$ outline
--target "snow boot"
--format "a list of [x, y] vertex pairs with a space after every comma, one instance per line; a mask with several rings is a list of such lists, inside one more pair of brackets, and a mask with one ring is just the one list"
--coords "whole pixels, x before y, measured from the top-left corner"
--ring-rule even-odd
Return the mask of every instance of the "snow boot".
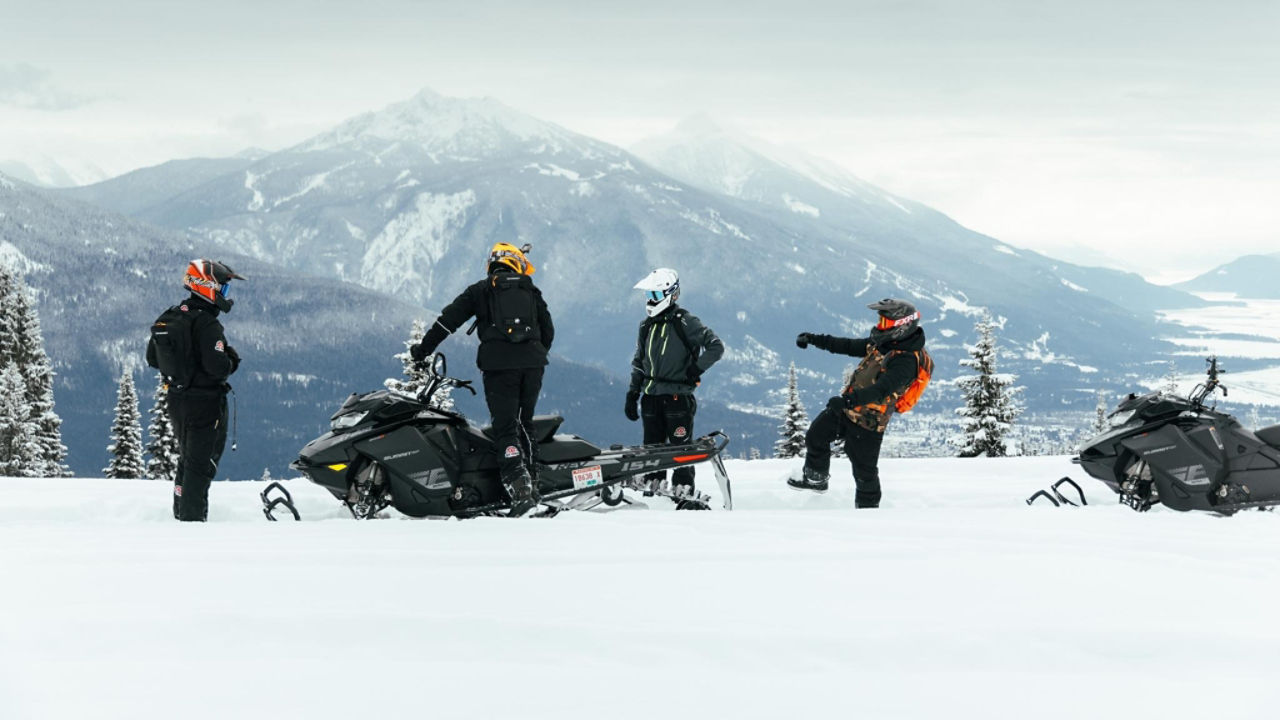
[[829, 473], [823, 473], [815, 470], [806, 465], [802, 470], [800, 477], [791, 476], [787, 481], [788, 486], [800, 490], [812, 490], [821, 493], [826, 492], [828, 488]]
[[526, 469], [521, 466], [518, 470], [513, 471], [510, 475], [504, 476], [503, 483], [511, 499], [511, 508], [508, 514], [509, 517], [521, 517], [537, 507], [539, 501], [534, 495], [534, 490], [532, 482]]

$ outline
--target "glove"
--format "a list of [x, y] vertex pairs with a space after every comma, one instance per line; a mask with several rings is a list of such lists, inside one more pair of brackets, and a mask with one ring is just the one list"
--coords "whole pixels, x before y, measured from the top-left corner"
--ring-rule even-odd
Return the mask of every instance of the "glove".
[[801, 332], [796, 339], [796, 345], [802, 349], [806, 349], [810, 343], [814, 341], [814, 335], [806, 332]]
[[628, 420], [636, 422], [639, 418], [638, 404], [639, 404], [639, 391], [629, 391], [626, 395], [624, 413]]
[[827, 409], [835, 413], [841, 413], [849, 407], [846, 403], [846, 396], [841, 395], [830, 398], [827, 404]]
[[686, 372], [686, 381], [696, 387], [699, 385], [702, 372], [695, 364], [690, 366]]
[[231, 362], [231, 374], [234, 374], [237, 370], [241, 362], [241, 359], [238, 353], [231, 345], [225, 345], [225, 352], [228, 358]]
[[427, 357], [429, 353], [421, 343], [415, 343], [417, 344], [410, 345], [408, 349], [411, 357], [415, 362], [422, 362]]

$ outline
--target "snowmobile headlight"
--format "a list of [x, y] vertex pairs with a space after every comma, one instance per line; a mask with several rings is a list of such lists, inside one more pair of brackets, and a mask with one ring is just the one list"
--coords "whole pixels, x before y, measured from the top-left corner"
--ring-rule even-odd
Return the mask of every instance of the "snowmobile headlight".
[[360, 423], [368, 414], [367, 410], [366, 412], [349, 413], [333, 419], [331, 423], [331, 430], [336, 431], [348, 429]]

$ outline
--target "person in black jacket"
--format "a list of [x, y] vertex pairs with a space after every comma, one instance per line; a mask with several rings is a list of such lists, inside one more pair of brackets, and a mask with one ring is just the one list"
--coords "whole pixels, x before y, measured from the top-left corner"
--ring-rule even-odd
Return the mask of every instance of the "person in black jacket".
[[[697, 405], [694, 394], [703, 374], [723, 356], [724, 346], [721, 340], [695, 316], [676, 304], [680, 291], [678, 274], [672, 269], [659, 267], [634, 286], [646, 293], [646, 318], [640, 325], [629, 388], [625, 401], [624, 413], [630, 421], [643, 420], [643, 441], [647, 444], [657, 443], [682, 444], [691, 442]], [[672, 479], [672, 493], [680, 508], [681, 499], [694, 495], [694, 467], [688, 466], [675, 470]], [[644, 479], [649, 492], [665, 479], [665, 472], [647, 474]]]
[[463, 290], [440, 314], [421, 342], [408, 348], [412, 357], [421, 363], [441, 342], [474, 316], [480, 341], [476, 364], [482, 373], [486, 400], [491, 416], [492, 436], [498, 451], [502, 480], [512, 498], [512, 516], [521, 515], [536, 507], [533, 482], [535, 444], [531, 440], [530, 429], [549, 351], [554, 339], [554, 327], [546, 303], [529, 277], [536, 271], [525, 255], [529, 247], [518, 248], [507, 243], [496, 243], [490, 252], [486, 277]]
[[841, 396], [831, 398], [826, 408], [815, 418], [806, 434], [806, 456], [801, 475], [787, 480], [792, 488], [822, 492], [827, 491], [832, 443], [842, 438], [851, 463], [856, 487], [855, 508], [877, 508], [882, 496], [878, 471], [878, 462], [883, 435], [894, 409], [894, 402], [916, 379], [925, 343], [924, 331], [919, 325], [920, 315], [912, 304], [903, 300], [885, 299], [867, 306], [879, 314], [878, 322], [868, 338], [844, 338], [800, 332], [795, 343], [802, 349], [810, 345], [830, 352], [863, 358]]
[[161, 371], [167, 388], [170, 418], [178, 444], [179, 456], [175, 477], [173, 513], [176, 519], [183, 521], [206, 521], [208, 512], [208, 494], [224, 449], [227, 435], [227, 393], [231, 390], [227, 379], [239, 368], [240, 356], [227, 342], [218, 315], [231, 309], [233, 301], [228, 298], [231, 279], [245, 279], [221, 263], [200, 258], [188, 264], [183, 286], [192, 293], [188, 299], [164, 312], [153, 326], [146, 354], [148, 365]]

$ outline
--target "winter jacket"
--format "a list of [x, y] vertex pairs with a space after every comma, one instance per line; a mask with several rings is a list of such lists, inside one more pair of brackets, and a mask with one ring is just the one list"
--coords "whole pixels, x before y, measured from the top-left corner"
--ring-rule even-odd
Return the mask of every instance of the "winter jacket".
[[[229, 389], [228, 379], [239, 367], [239, 356], [226, 340], [223, 327], [218, 319], [219, 309], [199, 296], [193, 295], [175, 307], [188, 315], [192, 337], [193, 361], [196, 365], [188, 389], [225, 391]], [[154, 368], [159, 368], [154, 339], [148, 342], [146, 357], [148, 365]]]
[[853, 422], [868, 429], [883, 432], [894, 409], [892, 400], [904, 391], [918, 376], [918, 363], [915, 353], [925, 347], [925, 336], [922, 328], [917, 328], [914, 332], [898, 341], [875, 346], [869, 338], [842, 338], [825, 335], [814, 335], [809, 343], [828, 352], [865, 358], [854, 373], [850, 387], [844, 389], [843, 396], [848, 407], [846, 413]]
[[632, 363], [630, 390], [650, 395], [667, 394], [691, 394], [697, 386], [698, 378], [724, 355], [724, 346], [721, 340], [695, 316], [674, 304], [656, 317], [648, 318], [640, 325], [636, 350]]
[[472, 317], [476, 318], [480, 344], [477, 356], [477, 366], [482, 372], [541, 367], [547, 365], [547, 358], [554, 339], [554, 325], [540, 290], [530, 284], [535, 295], [540, 338], [519, 343], [513, 343], [490, 331], [490, 282], [492, 275], [469, 286], [441, 311], [440, 316], [424, 336], [422, 344], [428, 353], [433, 352], [444, 339], [464, 325]]

